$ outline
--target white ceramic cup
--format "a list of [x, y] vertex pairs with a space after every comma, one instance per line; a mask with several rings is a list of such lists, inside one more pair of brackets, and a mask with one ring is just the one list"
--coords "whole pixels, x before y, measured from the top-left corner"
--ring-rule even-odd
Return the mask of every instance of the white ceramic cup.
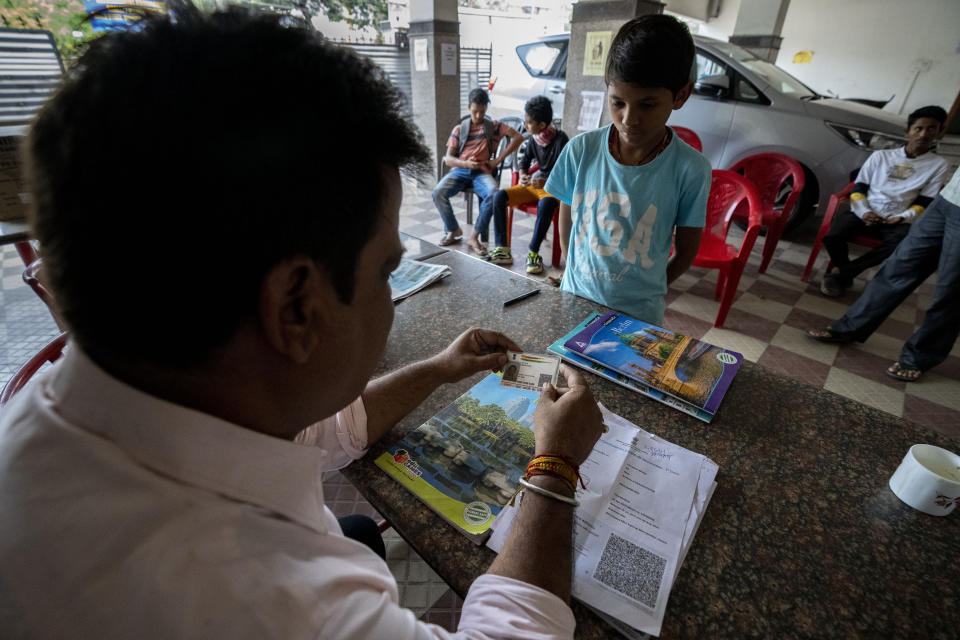
[[960, 456], [942, 448], [926, 444], [916, 444], [910, 448], [899, 466], [889, 480], [889, 486], [892, 491], [901, 501], [914, 508], [930, 515], [943, 516], [951, 513], [960, 502]]

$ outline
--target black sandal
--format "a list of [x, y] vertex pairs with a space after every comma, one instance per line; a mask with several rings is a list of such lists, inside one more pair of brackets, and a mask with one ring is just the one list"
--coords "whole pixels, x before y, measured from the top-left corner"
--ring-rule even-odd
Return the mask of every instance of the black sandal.
[[[893, 364], [885, 371], [887, 375], [895, 379], [906, 382], [916, 382], [923, 373], [917, 366], [899, 361]], [[912, 374], [915, 372], [916, 375], [904, 375], [907, 374]]]

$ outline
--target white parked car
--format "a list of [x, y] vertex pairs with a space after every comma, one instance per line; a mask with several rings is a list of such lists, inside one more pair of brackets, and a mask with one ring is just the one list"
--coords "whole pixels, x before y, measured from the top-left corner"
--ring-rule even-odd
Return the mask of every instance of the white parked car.
[[[905, 143], [906, 117], [853, 101], [822, 96], [783, 70], [736, 45], [694, 35], [697, 71], [694, 93], [682, 109], [672, 113], [669, 124], [686, 127], [697, 133], [703, 143], [703, 152], [714, 168], [727, 168], [748, 155], [765, 152], [783, 153], [799, 161], [804, 166], [806, 185], [801, 203], [786, 226], [787, 232], [800, 224], [820, 203], [822, 211], [830, 194], [842, 190], [872, 150], [898, 147]], [[494, 70], [496, 78], [491, 89], [491, 118], [519, 114], [526, 99], [540, 93], [552, 99], [556, 118], [562, 115], [569, 34], [560, 34], [516, 46], [517, 56], [528, 77], [518, 79], [518, 74]], [[937, 151], [955, 168], [960, 162], [960, 137], [950, 135], [939, 142]]]

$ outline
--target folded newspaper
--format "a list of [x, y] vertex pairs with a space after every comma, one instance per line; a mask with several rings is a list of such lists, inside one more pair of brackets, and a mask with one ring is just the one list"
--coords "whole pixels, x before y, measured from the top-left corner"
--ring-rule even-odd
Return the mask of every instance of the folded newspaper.
[[406, 259], [402, 259], [400, 264], [390, 275], [389, 280], [392, 292], [392, 298], [394, 302], [409, 296], [438, 280], [448, 275], [452, 272], [449, 266], [429, 263]]
[[[649, 433], [601, 406], [605, 423], [609, 427], [579, 470], [587, 487], [577, 489], [580, 504], [575, 513], [573, 595], [607, 620], [628, 638], [645, 638], [646, 634], [659, 635], [669, 594], [716, 485], [717, 464], [707, 458]], [[520, 503], [519, 499], [514, 506], [505, 506], [492, 524], [493, 532], [486, 545], [497, 552], [502, 548]]]

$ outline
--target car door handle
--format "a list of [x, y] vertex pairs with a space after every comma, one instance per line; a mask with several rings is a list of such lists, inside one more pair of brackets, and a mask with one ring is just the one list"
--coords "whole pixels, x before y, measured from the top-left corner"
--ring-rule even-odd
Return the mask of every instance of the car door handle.
[[548, 92], [555, 93], [564, 93], [565, 89], [566, 88], [560, 85], [553, 85], [548, 88]]

